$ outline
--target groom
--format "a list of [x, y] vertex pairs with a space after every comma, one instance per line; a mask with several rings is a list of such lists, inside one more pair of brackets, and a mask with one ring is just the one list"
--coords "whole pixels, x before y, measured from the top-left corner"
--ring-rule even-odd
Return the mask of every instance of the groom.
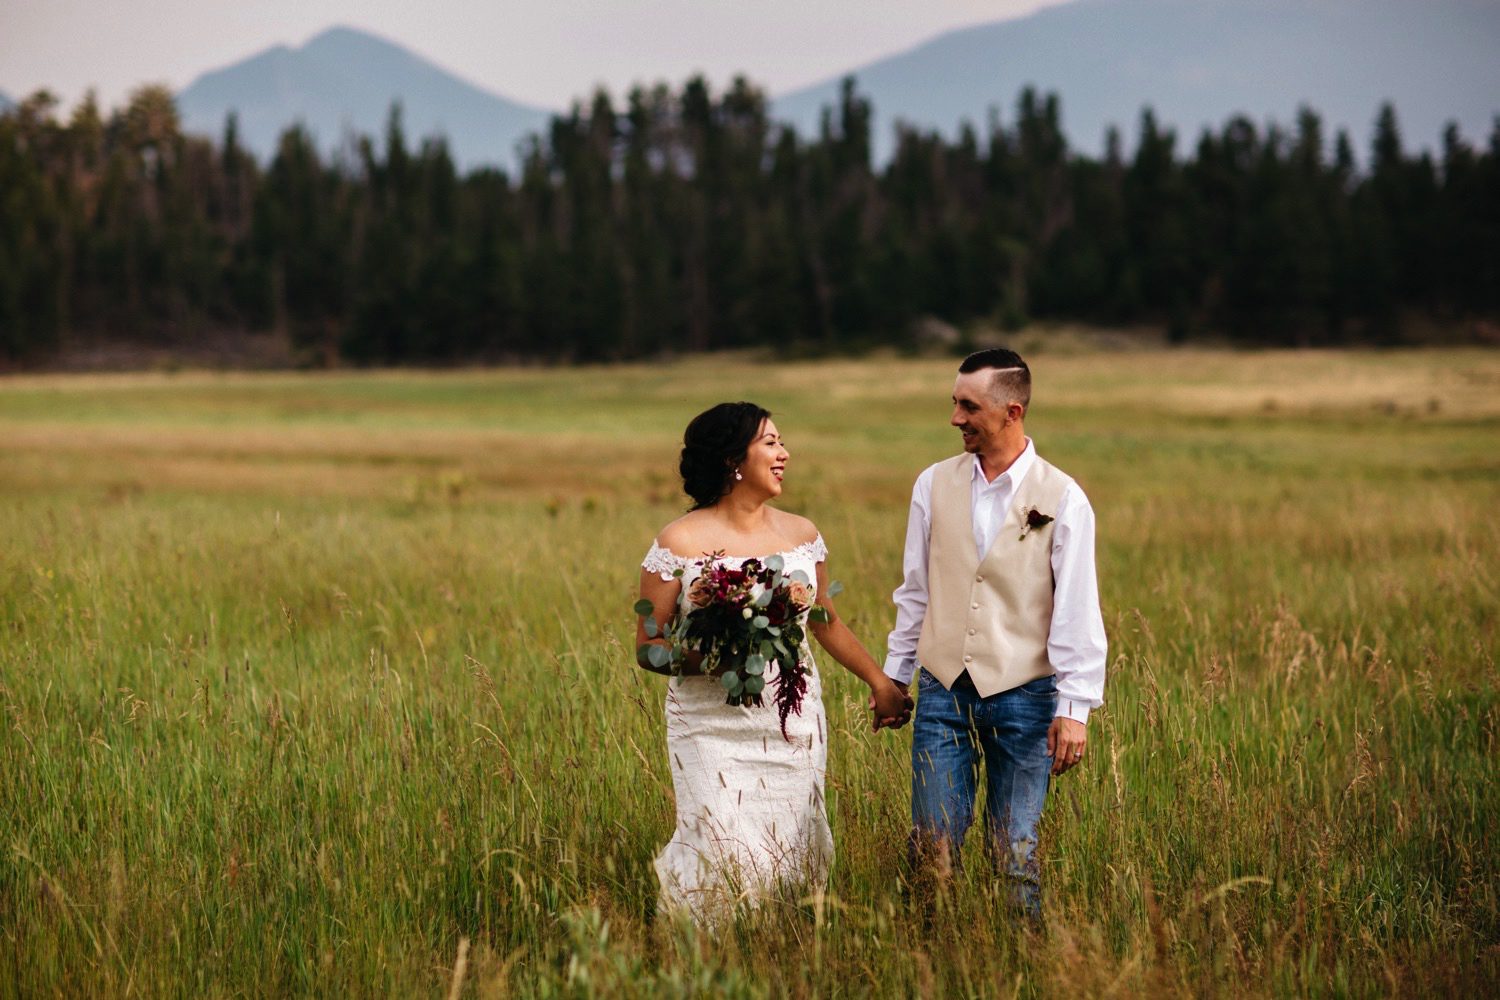
[[918, 872], [951, 873], [972, 818], [981, 757], [987, 782], [987, 842], [992, 858], [1011, 883], [1012, 901], [1033, 921], [1040, 921], [1040, 879], [1036, 848], [1037, 826], [1050, 779], [1078, 765], [1085, 753], [1088, 712], [1102, 703], [1106, 648], [1094, 562], [1094, 514], [1082, 490], [1072, 479], [1039, 457], [1023, 426], [1030, 399], [1030, 371], [1018, 354], [992, 348], [970, 355], [958, 368], [950, 423], [962, 433], [964, 453], [930, 467], [918, 477], [913, 492], [905, 546], [903, 582], [893, 595], [898, 610], [884, 671], [904, 687], [918, 674], [918, 694], [913, 728], [911, 860]]

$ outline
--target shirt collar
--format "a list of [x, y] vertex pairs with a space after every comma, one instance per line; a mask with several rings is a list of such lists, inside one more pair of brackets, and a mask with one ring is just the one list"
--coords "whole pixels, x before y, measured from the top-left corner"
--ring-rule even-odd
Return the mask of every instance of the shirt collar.
[[1032, 440], [1028, 436], [1024, 450], [1005, 472], [996, 477], [993, 481], [986, 481], [978, 454], [973, 457], [972, 480], [980, 489], [995, 488], [1006, 482], [1015, 487], [1019, 487], [1035, 462], [1036, 454]]

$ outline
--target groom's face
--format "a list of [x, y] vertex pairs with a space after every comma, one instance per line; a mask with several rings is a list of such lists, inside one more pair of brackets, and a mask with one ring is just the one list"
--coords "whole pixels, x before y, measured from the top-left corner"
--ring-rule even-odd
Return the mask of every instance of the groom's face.
[[961, 432], [965, 451], [969, 453], [983, 453], [999, 444], [1008, 419], [1008, 406], [990, 394], [994, 371], [986, 369], [968, 373], [961, 373], [957, 376], [953, 393], [953, 411], [949, 422]]

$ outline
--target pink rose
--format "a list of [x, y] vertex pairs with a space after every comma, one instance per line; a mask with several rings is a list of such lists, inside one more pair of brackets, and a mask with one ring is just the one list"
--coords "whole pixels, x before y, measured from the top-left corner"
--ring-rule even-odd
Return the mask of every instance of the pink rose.
[[687, 597], [688, 603], [695, 607], [704, 607], [711, 603], [714, 597], [714, 586], [707, 578], [700, 576], [691, 584]]
[[797, 581], [790, 581], [788, 585], [788, 591], [791, 602], [803, 608], [810, 607], [813, 601], [813, 589], [807, 584]]

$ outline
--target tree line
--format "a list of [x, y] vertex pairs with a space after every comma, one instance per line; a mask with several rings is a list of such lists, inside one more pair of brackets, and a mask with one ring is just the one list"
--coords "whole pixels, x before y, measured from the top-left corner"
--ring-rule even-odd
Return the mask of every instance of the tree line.
[[241, 147], [232, 115], [218, 140], [183, 133], [171, 93], [147, 86], [106, 116], [90, 96], [65, 117], [44, 91], [0, 116], [0, 360], [26, 364], [84, 340], [179, 345], [210, 335], [277, 330], [306, 363], [417, 364], [516, 359], [610, 359], [751, 346], [798, 353], [910, 342], [921, 318], [1016, 327], [1033, 317], [1165, 326], [1174, 340], [1226, 335], [1259, 345], [1397, 342], [1411, 317], [1456, 321], [1500, 317], [1500, 118], [1486, 148], [1475, 149], [1450, 125], [1438, 155], [1405, 151], [1393, 107], [1380, 108], [1363, 167], [1346, 133], [1329, 138], [1317, 113], [1304, 109], [1290, 130], [1235, 117], [1187, 150], [1145, 110], [1130, 150], [1114, 129], [1100, 158], [1068, 149], [1058, 97], [1024, 90], [1011, 114], [951, 137], [903, 127], [889, 164], [871, 163], [872, 106], [848, 80], [815, 136], [803, 137], [769, 119], [765, 94], [742, 78], [718, 95], [700, 78], [679, 88], [635, 88], [620, 107], [603, 91], [528, 140], [515, 174], [494, 167], [460, 173], [440, 138], [411, 143], [394, 106], [383, 137], [354, 137], [326, 155], [302, 127], [289, 127], [264, 165]]

